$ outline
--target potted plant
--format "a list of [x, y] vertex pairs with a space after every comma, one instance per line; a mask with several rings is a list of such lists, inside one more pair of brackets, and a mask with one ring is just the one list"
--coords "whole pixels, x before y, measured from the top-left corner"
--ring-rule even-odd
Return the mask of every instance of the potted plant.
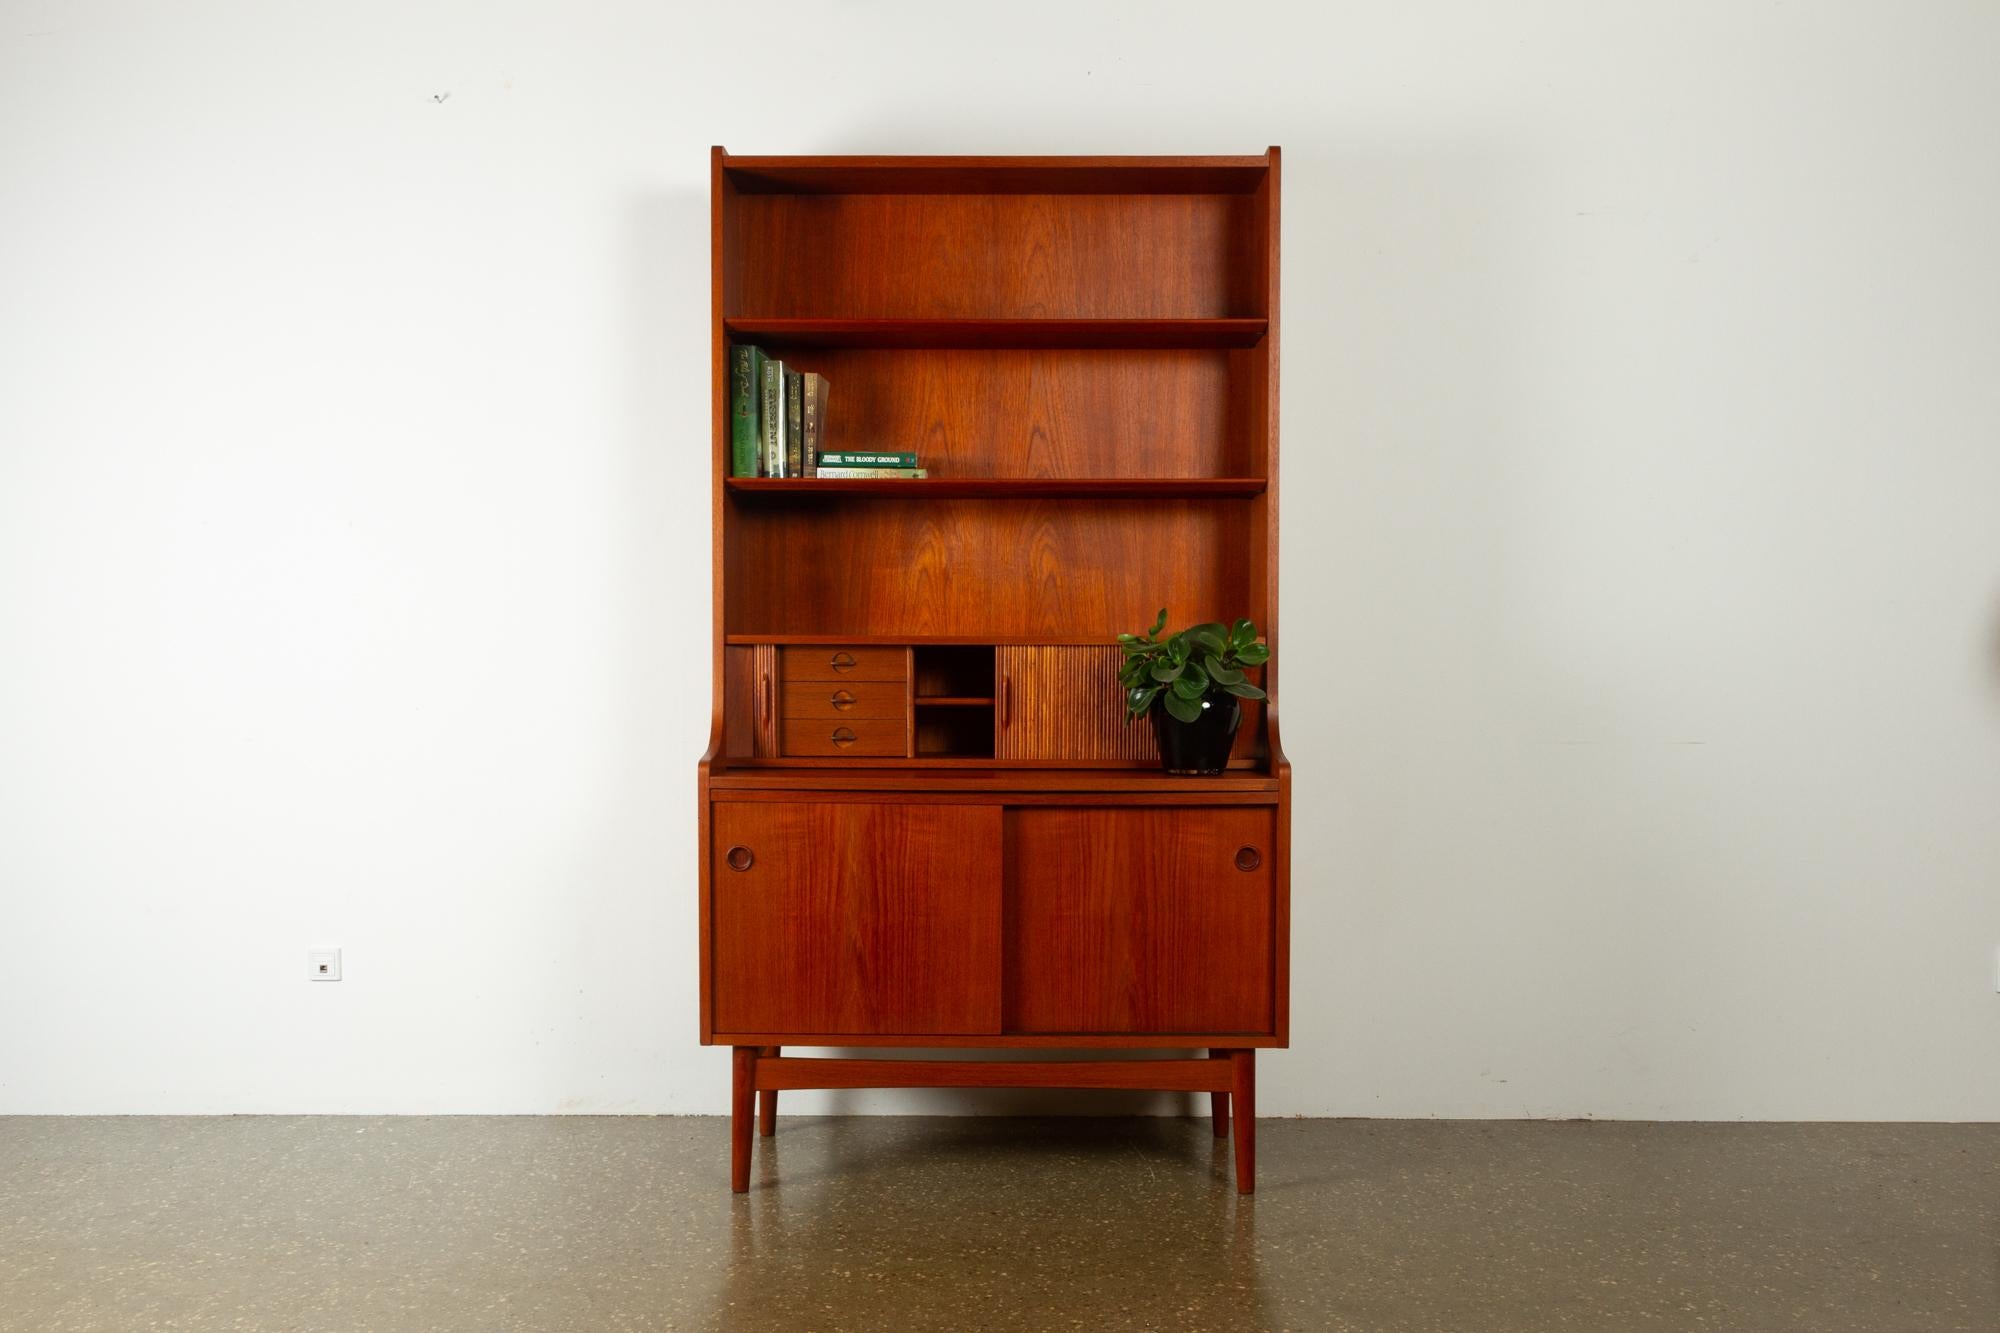
[[1271, 654], [1250, 619], [1238, 619], [1232, 627], [1213, 622], [1194, 625], [1162, 640], [1157, 637], [1166, 624], [1167, 610], [1162, 608], [1151, 631], [1142, 635], [1122, 634], [1117, 637], [1125, 659], [1118, 678], [1126, 693], [1126, 724], [1150, 714], [1164, 769], [1175, 774], [1204, 775], [1224, 772], [1241, 717], [1240, 699], [1264, 699], [1265, 692], [1247, 680], [1245, 669], [1267, 662]]

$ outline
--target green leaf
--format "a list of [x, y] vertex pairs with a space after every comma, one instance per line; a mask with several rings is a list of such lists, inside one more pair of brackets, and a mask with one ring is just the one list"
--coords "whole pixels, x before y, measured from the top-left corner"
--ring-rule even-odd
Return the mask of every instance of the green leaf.
[[1173, 693], [1185, 699], [1200, 700], [1208, 691], [1209, 683], [1196, 667], [1190, 666], [1182, 676], [1171, 685]]
[[1127, 718], [1128, 722], [1133, 718], [1144, 714], [1149, 710], [1154, 700], [1160, 692], [1160, 686], [1148, 686], [1129, 690], [1126, 696]]
[[1176, 681], [1183, 675], [1184, 666], [1165, 661], [1158, 661], [1151, 665], [1149, 674], [1153, 680], [1163, 683], [1171, 683]]
[[1222, 654], [1228, 646], [1228, 631], [1222, 624], [1210, 622], [1192, 627], [1185, 632], [1192, 641], [1210, 653]]
[[1238, 619], [1230, 631], [1230, 647], [1239, 649], [1255, 641], [1257, 637], [1256, 626], [1248, 619]]
[[1224, 665], [1218, 657], [1212, 654], [1206, 659], [1207, 675], [1217, 684], [1225, 685], [1242, 683], [1246, 678], [1242, 672]]
[[1252, 643], [1240, 649], [1236, 655], [1239, 662], [1246, 666], [1257, 666], [1267, 661], [1271, 655], [1268, 645], [1261, 643]]
[[1223, 686], [1229, 694], [1246, 699], [1263, 699], [1267, 697], [1264, 691], [1257, 686], [1246, 683], [1234, 683]]
[[1157, 636], [1165, 626], [1168, 613], [1166, 608], [1162, 607], [1154, 624], [1149, 632], [1149, 636]]
[[1139, 636], [1127, 633], [1121, 633], [1116, 636], [1116, 641], [1122, 645], [1136, 645], [1139, 641]]
[[1203, 713], [1198, 699], [1194, 700], [1184, 699], [1174, 692], [1169, 692], [1165, 697], [1165, 707], [1170, 714], [1182, 722], [1191, 723], [1198, 721]]

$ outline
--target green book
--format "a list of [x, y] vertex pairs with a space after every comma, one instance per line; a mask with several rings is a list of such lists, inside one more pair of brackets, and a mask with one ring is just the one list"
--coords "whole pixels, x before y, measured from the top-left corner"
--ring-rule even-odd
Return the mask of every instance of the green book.
[[832, 467], [822, 464], [817, 475], [824, 479], [927, 479], [927, 469], [879, 467]]
[[821, 453], [819, 460], [821, 465], [830, 467], [913, 468], [917, 465], [917, 455], [913, 452], [873, 452], [835, 451]]
[[758, 461], [761, 449], [760, 405], [762, 386], [762, 367], [766, 359], [764, 351], [754, 346], [736, 345], [730, 349], [732, 435], [731, 440], [731, 474], [737, 477], [756, 477], [759, 473]]
[[782, 361], [766, 358], [762, 368], [762, 399], [760, 416], [762, 444], [759, 472], [766, 477], [784, 477], [786, 413], [784, 394], [784, 369]]
[[803, 476], [810, 477], [817, 474], [827, 394], [827, 380], [817, 373], [809, 372], [803, 376]]
[[800, 372], [788, 371], [785, 376], [785, 388], [787, 403], [786, 465], [785, 475], [789, 477], [806, 476], [803, 465], [803, 376]]

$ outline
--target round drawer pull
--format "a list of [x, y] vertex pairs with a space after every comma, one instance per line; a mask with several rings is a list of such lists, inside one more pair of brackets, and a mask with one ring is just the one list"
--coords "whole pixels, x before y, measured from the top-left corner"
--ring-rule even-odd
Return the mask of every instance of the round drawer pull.
[[1258, 869], [1262, 862], [1262, 856], [1255, 847], [1245, 846], [1238, 849], [1234, 857], [1234, 865], [1241, 871], [1247, 872]]
[[834, 692], [830, 697], [831, 706], [839, 710], [846, 710], [852, 708], [858, 700], [851, 692], [841, 689]]
[[857, 734], [850, 728], [843, 726], [837, 728], [832, 732], [831, 740], [836, 746], [844, 748], [855, 743], [858, 738]]
[[754, 856], [750, 849], [740, 844], [729, 848], [725, 859], [730, 868], [739, 872], [748, 870], [754, 863]]
[[853, 670], [857, 664], [856, 660], [851, 653], [841, 651], [833, 654], [830, 659], [830, 665], [833, 670], [843, 672]]

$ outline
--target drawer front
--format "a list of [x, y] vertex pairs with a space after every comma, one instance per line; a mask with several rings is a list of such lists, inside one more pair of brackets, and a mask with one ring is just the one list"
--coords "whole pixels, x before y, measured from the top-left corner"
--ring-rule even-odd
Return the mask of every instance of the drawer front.
[[781, 648], [784, 679], [788, 683], [802, 681], [902, 681], [907, 678], [908, 649], [901, 647], [864, 647], [787, 645]]
[[899, 681], [804, 681], [793, 681], [786, 685], [784, 691], [784, 715], [787, 720], [901, 719], [906, 717], [908, 704], [905, 685]]
[[904, 757], [907, 753], [907, 735], [904, 718], [891, 719], [786, 720], [781, 729], [783, 755], [794, 757], [841, 756]]

